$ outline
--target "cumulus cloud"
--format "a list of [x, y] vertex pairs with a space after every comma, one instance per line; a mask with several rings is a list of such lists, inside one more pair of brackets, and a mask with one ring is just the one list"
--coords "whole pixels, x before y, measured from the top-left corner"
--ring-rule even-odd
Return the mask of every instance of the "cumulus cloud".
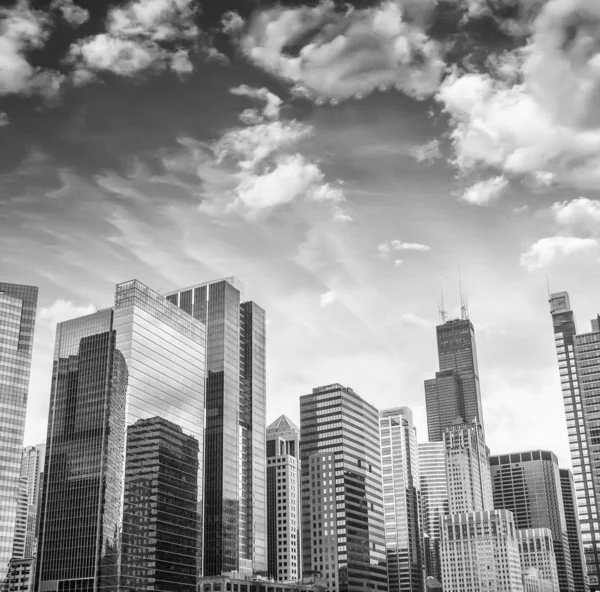
[[41, 307], [38, 314], [40, 319], [44, 320], [47, 324], [53, 327], [58, 323], [82, 316], [91, 314], [95, 312], [96, 308], [91, 304], [83, 306], [77, 305], [70, 300], [58, 299], [51, 305], [47, 307]]
[[334, 303], [338, 300], [338, 294], [333, 290], [331, 290], [320, 295], [320, 307], [326, 307]]
[[466, 189], [461, 197], [461, 200], [472, 205], [485, 206], [498, 199], [508, 185], [508, 180], [502, 176], [497, 176], [492, 178], [475, 183]]
[[567, 236], [554, 236], [540, 239], [530, 247], [528, 251], [521, 255], [520, 264], [529, 271], [533, 271], [547, 266], [553, 263], [560, 257], [567, 257], [575, 255], [581, 255], [598, 249], [599, 245], [598, 240], [593, 238], [583, 238]]
[[89, 20], [89, 11], [79, 6], [72, 0], [53, 0], [50, 6], [50, 9], [61, 13], [62, 18], [72, 27], [76, 27], [80, 26]]
[[271, 120], [279, 118], [282, 101], [280, 97], [271, 92], [265, 88], [253, 88], [247, 85], [241, 85], [229, 90], [233, 95], [248, 97], [265, 103], [260, 113], [257, 109], [247, 109], [242, 112], [240, 119], [245, 123], [249, 125], [259, 124], [267, 120]]
[[518, 75], [511, 80], [501, 76], [482, 73], [464, 73], [456, 71], [443, 82], [436, 96], [452, 119], [452, 140], [455, 152], [454, 163], [462, 173], [468, 173], [479, 166], [496, 169], [501, 175], [520, 177], [537, 188], [558, 184], [585, 189], [596, 189], [600, 184], [600, 109], [597, 99], [600, 89], [600, 4], [594, 0], [549, 0], [533, 24], [531, 41], [522, 51], [522, 60], [509, 66], [518, 69]]
[[[239, 39], [240, 48], [250, 61], [267, 71], [289, 81], [297, 92], [314, 98], [339, 100], [368, 94], [377, 89], [394, 88], [418, 99], [432, 95], [437, 89], [445, 66], [438, 43], [430, 39], [418, 25], [404, 21], [400, 3], [388, 0], [375, 7], [359, 10], [349, 9], [344, 13], [337, 11], [332, 0], [325, 0], [315, 7], [271, 8], [256, 13]], [[236, 23], [235, 31], [240, 31], [239, 21], [231, 19], [229, 29]]]
[[593, 200], [583, 197], [571, 200], [572, 201], [556, 202], [551, 206], [550, 211], [556, 223], [571, 230], [571, 231], [584, 233], [591, 236], [600, 235], [600, 200]]

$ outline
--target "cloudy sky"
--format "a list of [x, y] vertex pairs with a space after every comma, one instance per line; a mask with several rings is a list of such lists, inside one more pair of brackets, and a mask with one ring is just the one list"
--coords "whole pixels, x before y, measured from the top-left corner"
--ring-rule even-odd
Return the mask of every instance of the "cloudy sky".
[[423, 381], [437, 371], [435, 333], [441, 275], [449, 316], [459, 314], [458, 267], [477, 336], [487, 439], [493, 454], [536, 447], [555, 449], [564, 465], [570, 462], [547, 297], [546, 276], [553, 291], [569, 290], [581, 332], [600, 308], [600, 3], [596, 0], [359, 0], [352, 3], [224, 0], [134, 0], [116, 5], [90, 0], [17, 1], [0, 7], [0, 274], [4, 281], [39, 285], [40, 297], [26, 439], [29, 445], [45, 439], [55, 322], [111, 305], [115, 283], [135, 278], [160, 291], [234, 274], [246, 284], [246, 295], [268, 311], [268, 420], [285, 413], [298, 420], [298, 396], [319, 385], [340, 381], [380, 408], [405, 404], [413, 407], [421, 441], [426, 439]]

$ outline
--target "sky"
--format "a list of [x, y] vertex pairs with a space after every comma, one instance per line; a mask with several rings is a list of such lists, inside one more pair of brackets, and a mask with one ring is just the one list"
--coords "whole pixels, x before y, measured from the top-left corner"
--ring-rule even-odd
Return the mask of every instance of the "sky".
[[449, 318], [460, 315], [459, 274], [476, 334], [487, 443], [494, 454], [537, 448], [555, 450], [562, 465], [571, 465], [547, 292], [568, 290], [580, 333], [600, 310], [600, 4], [595, 0], [389, 0], [346, 3], [231, 0], [134, 0], [122, 3], [17, 0], [0, 6], [0, 276], [3, 281], [40, 286], [25, 444], [45, 441], [55, 324], [112, 305], [115, 283], [136, 278], [160, 292], [234, 274], [245, 284], [245, 297], [267, 310], [267, 418], [270, 423], [283, 413], [299, 421], [298, 397], [314, 387], [337, 382], [350, 387], [378, 408], [407, 405], [413, 409], [419, 441], [427, 441], [423, 382], [438, 370], [435, 334], [441, 285]]

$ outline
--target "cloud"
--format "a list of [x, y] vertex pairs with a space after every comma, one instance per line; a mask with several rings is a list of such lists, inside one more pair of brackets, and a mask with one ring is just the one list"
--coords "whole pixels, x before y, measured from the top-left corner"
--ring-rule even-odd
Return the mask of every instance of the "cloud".
[[[292, 83], [296, 92], [313, 98], [338, 100], [363, 96], [377, 89], [394, 88], [418, 99], [430, 96], [437, 90], [445, 66], [438, 43], [430, 39], [419, 27], [404, 21], [400, 4], [390, 0], [384, 2], [378, 6], [361, 10], [348, 9], [345, 13], [338, 12], [332, 0], [325, 0], [315, 7], [275, 8], [258, 11], [250, 21], [246, 30], [239, 39], [240, 48], [249, 60], [263, 69]], [[241, 28], [237, 19], [231, 19], [229, 29], [239, 33]]]
[[399, 267], [403, 264], [403, 260], [401, 259], [395, 259], [394, 262], [395, 267]]
[[600, 200], [592, 200], [584, 197], [580, 197], [571, 201], [557, 202], [551, 206], [550, 211], [556, 223], [573, 231], [580, 231], [588, 235], [595, 236], [600, 235]]
[[520, 264], [529, 271], [533, 271], [547, 266], [551, 264], [559, 257], [567, 257], [575, 255], [581, 255], [588, 252], [597, 250], [600, 245], [597, 239], [591, 238], [583, 238], [564, 236], [555, 236], [540, 239], [530, 247], [528, 251], [521, 255]]
[[485, 206], [498, 199], [508, 185], [508, 180], [502, 176], [497, 176], [492, 178], [475, 183], [466, 189], [460, 199], [468, 204], [480, 206]]
[[403, 242], [399, 240], [391, 240], [391, 248], [395, 251], [412, 251], [427, 252], [431, 250], [431, 247], [427, 245], [418, 243], [409, 243]]
[[557, 184], [584, 189], [596, 189], [600, 184], [600, 109], [597, 99], [600, 89], [600, 4], [594, 0], [549, 0], [532, 25], [532, 39], [521, 52], [522, 58], [516, 65], [519, 74], [511, 81], [498, 74], [453, 72], [442, 84], [436, 96], [450, 116], [452, 128], [451, 137], [455, 153], [454, 164], [466, 175], [478, 167], [494, 169], [505, 176], [522, 178], [533, 187], [542, 188]]
[[278, 119], [280, 114], [280, 109], [282, 102], [281, 98], [276, 95], [265, 88], [253, 88], [247, 85], [241, 85], [230, 90], [231, 93], [238, 96], [245, 96], [255, 100], [263, 101], [265, 104], [260, 114], [256, 109], [247, 109], [240, 115], [240, 119], [246, 124], [253, 125], [261, 123], [266, 120], [271, 120]]
[[96, 308], [91, 304], [84, 306], [77, 305], [70, 300], [58, 299], [51, 305], [47, 307], [41, 307], [39, 310], [39, 318], [43, 320], [51, 327], [55, 327], [58, 323], [82, 316], [91, 314], [95, 312]]
[[333, 290], [328, 291], [328, 292], [321, 294], [320, 299], [320, 307], [326, 307], [334, 303], [338, 300], [338, 294]]
[[0, 127], [8, 125], [10, 122], [10, 121], [7, 114], [4, 112], [0, 112]]
[[414, 147], [410, 150], [411, 155], [420, 163], [423, 162], [431, 163], [435, 160], [441, 157], [440, 142], [438, 139], [434, 139], [422, 145]]
[[405, 313], [401, 315], [400, 319], [403, 324], [414, 326], [423, 329], [430, 330], [434, 328], [435, 324], [431, 321], [423, 318], [413, 313]]
[[55, 10], [60, 12], [63, 18], [70, 26], [75, 27], [80, 26], [89, 20], [89, 11], [75, 4], [73, 0], [53, 0], [50, 6], [50, 10]]

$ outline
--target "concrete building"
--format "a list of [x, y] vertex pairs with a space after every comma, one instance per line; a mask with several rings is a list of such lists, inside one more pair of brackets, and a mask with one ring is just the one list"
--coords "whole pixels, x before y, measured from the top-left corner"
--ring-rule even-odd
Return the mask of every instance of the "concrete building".
[[559, 592], [560, 590], [556, 560], [551, 529], [546, 528], [536, 528], [532, 529], [517, 530], [521, 567], [524, 572], [531, 568], [537, 570], [539, 579], [543, 580], [550, 583], [549, 592]]

